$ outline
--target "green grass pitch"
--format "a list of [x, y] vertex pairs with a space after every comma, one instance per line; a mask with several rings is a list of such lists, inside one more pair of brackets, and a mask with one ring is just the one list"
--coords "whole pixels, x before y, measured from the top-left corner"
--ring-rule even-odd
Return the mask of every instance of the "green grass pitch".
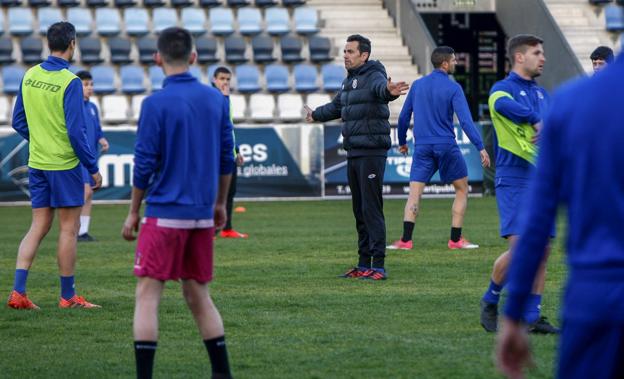
[[[486, 287], [493, 261], [507, 246], [498, 236], [498, 220], [494, 198], [470, 199], [464, 229], [466, 237], [482, 246], [477, 251], [450, 251], [446, 248], [449, 232], [451, 199], [425, 199], [415, 230], [414, 249], [409, 252], [388, 252], [387, 265], [389, 280], [382, 282], [340, 279], [336, 276], [356, 263], [356, 235], [350, 201], [278, 202], [248, 202], [246, 214], [235, 214], [234, 227], [250, 234], [249, 240], [216, 240], [215, 279], [210, 289], [224, 319], [232, 369], [235, 378], [498, 378], [492, 359], [495, 336], [485, 333], [479, 324], [479, 299]], [[127, 210], [127, 205], [95, 205], [90, 232], [100, 241], [78, 245], [77, 292], [104, 307], [99, 310], [58, 310], [59, 287], [55, 253], [57, 224], [43, 243], [28, 280], [28, 295], [43, 309], [39, 312], [26, 312], [0, 307], [0, 378], [132, 378], [135, 372], [131, 330], [134, 301], [133, 255], [135, 244], [123, 241], [119, 233]], [[188, 310], [184, 306], [179, 283], [168, 283], [160, 309], [160, 340], [156, 357], [155, 378], [207, 378], [210, 362]], [[0, 293], [7, 297], [12, 287], [16, 250], [31, 221], [28, 207], [0, 207]], [[551, 255], [542, 312], [557, 323], [561, 288], [566, 274], [559, 238]], [[534, 378], [553, 377], [557, 337], [537, 336], [531, 338], [536, 366], [528, 376]], [[389, 200], [385, 203], [388, 243], [401, 236], [403, 200]]]

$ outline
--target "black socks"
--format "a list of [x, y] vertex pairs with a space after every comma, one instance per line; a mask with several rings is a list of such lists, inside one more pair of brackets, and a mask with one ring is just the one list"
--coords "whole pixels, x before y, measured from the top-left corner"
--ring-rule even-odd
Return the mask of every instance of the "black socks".
[[414, 229], [415, 224], [414, 222], [404, 221], [403, 224], [403, 234], [401, 240], [401, 241], [406, 242], [412, 240], [413, 229]]
[[204, 343], [208, 352], [212, 367], [212, 374], [213, 378], [226, 379], [230, 379], [231, 376], [225, 340], [224, 336], [223, 336], [212, 339], [204, 340]]
[[452, 227], [451, 230], [451, 234], [450, 238], [453, 242], [457, 242], [460, 240], [461, 236], [461, 232], [462, 228], [461, 227], [459, 228]]
[[153, 341], [135, 341], [134, 344], [137, 378], [140, 379], [151, 379], [152, 377], [154, 358], [157, 346], [157, 342]]

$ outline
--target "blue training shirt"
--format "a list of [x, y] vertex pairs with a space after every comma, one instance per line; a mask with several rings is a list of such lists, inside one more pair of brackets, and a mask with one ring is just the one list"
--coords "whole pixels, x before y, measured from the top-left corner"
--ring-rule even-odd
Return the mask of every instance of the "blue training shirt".
[[399, 117], [398, 126], [398, 133], [399, 145], [406, 145], [406, 135], [413, 112], [414, 118], [414, 126], [413, 131], [415, 144], [456, 144], [456, 138], [453, 123], [453, 113], [457, 114], [461, 128], [479, 151], [483, 149], [483, 142], [473, 123], [472, 118], [463, 90], [459, 84], [451, 80], [446, 72], [436, 68], [432, 73], [412, 83]]
[[[74, 151], [80, 162], [87, 170], [91, 174], [97, 173], [98, 169], [95, 151], [91, 150], [87, 138], [87, 130], [83, 110], [83, 98], [82, 81], [77, 77], [73, 79], [65, 90], [63, 107], [69, 140]], [[12, 121], [12, 127], [24, 138], [29, 140], [29, 134], [27, 121], [22, 98], [21, 83], [17, 96]], [[61, 58], [52, 56], [48, 56], [46, 60], [40, 64], [42, 69], [49, 71], [58, 71], [69, 68], [69, 62]]]
[[84, 101], [85, 120], [87, 127], [87, 135], [90, 146], [92, 150], [97, 157], [99, 148], [99, 141], [103, 136], [102, 130], [99, 117], [98, 109], [96, 105], [88, 100]]
[[[528, 123], [532, 125], [541, 121], [549, 105], [549, 94], [533, 80], [524, 79], [512, 71], [505, 79], [495, 83], [489, 94], [500, 91], [510, 94], [514, 98], [500, 97], [494, 104], [495, 110], [503, 116], [515, 123]], [[496, 160], [496, 181], [527, 181], [534, 171], [534, 166], [529, 162], [504, 149], [498, 147], [496, 139], [494, 144]]]
[[624, 224], [624, 123], [621, 111], [624, 97], [624, 55], [620, 54], [615, 63], [591, 77], [577, 80], [563, 87], [553, 99], [552, 108], [544, 122], [535, 176], [530, 183], [530, 196], [522, 226], [521, 236], [514, 250], [508, 278], [509, 295], [505, 310], [506, 316], [519, 321], [532, 287], [534, 278], [540, 264], [556, 214], [558, 204], [566, 205], [568, 229], [566, 238], [567, 260], [570, 269], [563, 310], [564, 319], [580, 321], [610, 320], [624, 322], [624, 239], [620, 233]]
[[140, 189], [149, 189], [145, 216], [152, 217], [176, 219], [212, 219], [219, 182], [219, 176], [229, 174], [233, 171], [232, 156], [233, 146], [232, 131], [228, 103], [225, 98], [218, 90], [202, 84], [188, 72], [180, 74], [168, 76], [163, 83], [163, 89], [149, 96], [143, 101], [138, 123], [137, 138], [135, 148], [133, 185]]

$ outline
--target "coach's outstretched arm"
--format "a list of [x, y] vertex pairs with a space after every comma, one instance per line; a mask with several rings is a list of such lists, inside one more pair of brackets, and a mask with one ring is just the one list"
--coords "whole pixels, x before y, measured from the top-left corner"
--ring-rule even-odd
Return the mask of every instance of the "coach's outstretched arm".
[[305, 107], [307, 115], [306, 116], [306, 121], [309, 122], [317, 121], [322, 122], [330, 121], [341, 117], [342, 104], [341, 103], [341, 97], [342, 91], [339, 91], [334, 97], [331, 102], [312, 110], [306, 105]]
[[405, 82], [392, 82], [391, 78], [389, 77], [386, 79], [385, 75], [381, 72], [378, 71], [373, 74], [371, 78], [373, 81], [371, 88], [373, 92], [377, 98], [383, 101], [388, 102], [396, 100], [400, 96], [406, 94], [410, 86]]

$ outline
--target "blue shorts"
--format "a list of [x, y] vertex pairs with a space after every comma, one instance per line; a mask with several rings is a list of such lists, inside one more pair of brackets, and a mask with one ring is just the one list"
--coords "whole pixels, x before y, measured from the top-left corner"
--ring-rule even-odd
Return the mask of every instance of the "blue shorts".
[[78, 207], [84, 205], [84, 185], [82, 173], [82, 167], [80, 164], [74, 168], [69, 170], [53, 171], [35, 169], [29, 167], [29, 186], [32, 208], [44, 208], [49, 207], [53, 208]]
[[443, 183], [450, 183], [461, 178], [467, 177], [467, 167], [464, 159], [459, 147], [455, 144], [426, 144], [418, 145], [414, 145], [414, 151], [410, 174], [410, 182], [417, 182], [428, 183], [438, 169]]
[[83, 184], [88, 184], [88, 185], [93, 186], [95, 185], [95, 181], [93, 179], [91, 175], [88, 171], [84, 166], [80, 165], [82, 169]]

